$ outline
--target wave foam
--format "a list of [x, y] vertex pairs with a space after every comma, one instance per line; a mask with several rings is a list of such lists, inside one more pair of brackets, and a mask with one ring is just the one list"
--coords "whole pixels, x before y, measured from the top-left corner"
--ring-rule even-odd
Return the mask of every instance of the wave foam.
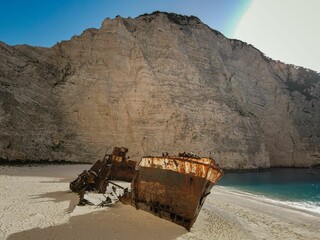
[[279, 205], [285, 207], [289, 207], [289, 208], [307, 212], [312, 213], [320, 214], [320, 201], [319, 203], [308, 201], [291, 201], [276, 199], [272, 198], [272, 197], [261, 194], [257, 194], [250, 192], [248, 192], [231, 187], [219, 186], [219, 188], [223, 189], [227, 189], [235, 194], [237, 194], [245, 196], [256, 199], [256, 200], [261, 201], [268, 202], [272, 204]]

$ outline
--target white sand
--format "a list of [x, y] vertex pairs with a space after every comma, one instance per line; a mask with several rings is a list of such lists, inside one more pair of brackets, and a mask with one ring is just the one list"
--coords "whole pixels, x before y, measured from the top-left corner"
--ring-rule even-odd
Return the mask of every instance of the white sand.
[[0, 239], [124, 239], [218, 239], [320, 239], [320, 215], [306, 212], [251, 195], [233, 191], [220, 187], [214, 187], [205, 204], [196, 222], [190, 232], [175, 224], [129, 206], [118, 203], [112, 207], [100, 208], [87, 206], [83, 207], [76, 206], [79, 197], [68, 190], [69, 182], [75, 178], [83, 169], [88, 169], [91, 165], [62, 165], [60, 166], [24, 167], [0, 167]]

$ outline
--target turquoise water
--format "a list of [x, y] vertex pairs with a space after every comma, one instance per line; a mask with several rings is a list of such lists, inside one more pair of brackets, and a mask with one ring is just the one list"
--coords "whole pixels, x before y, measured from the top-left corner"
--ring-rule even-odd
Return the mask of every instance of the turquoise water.
[[279, 168], [281, 169], [274, 168], [269, 171], [244, 173], [225, 173], [224, 175], [217, 185], [234, 188], [243, 191], [264, 196], [265, 197], [299, 206], [313, 211], [320, 212], [320, 168], [316, 169], [316, 174], [310, 174], [308, 169]]

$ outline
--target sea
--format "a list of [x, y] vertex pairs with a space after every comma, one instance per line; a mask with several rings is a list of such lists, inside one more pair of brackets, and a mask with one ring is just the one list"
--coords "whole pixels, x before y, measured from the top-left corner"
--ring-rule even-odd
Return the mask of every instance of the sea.
[[320, 168], [313, 169], [303, 168], [272, 168], [269, 170], [257, 172], [225, 173], [221, 180], [217, 184], [217, 185], [226, 187], [233, 190], [245, 192], [249, 194], [259, 195], [260, 196], [276, 203], [283, 204], [306, 211], [320, 214]]

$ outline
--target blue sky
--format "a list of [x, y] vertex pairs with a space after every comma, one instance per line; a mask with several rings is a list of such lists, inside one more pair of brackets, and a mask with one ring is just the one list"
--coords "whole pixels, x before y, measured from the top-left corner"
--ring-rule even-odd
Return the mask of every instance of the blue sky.
[[125, 17], [134, 17], [146, 13], [150, 13], [157, 10], [197, 16], [205, 23], [211, 27], [221, 32], [231, 38], [238, 22], [249, 4], [249, 0], [177, 0], [119, 0], [115, 1], [105, 0], [40, 0], [8, 0], [6, 1], [1, 1], [0, 28], [0, 40], [10, 45], [21, 44], [25, 44], [50, 47], [60, 41], [70, 39], [73, 35], [77, 35], [87, 28], [94, 27], [98, 28], [106, 17], [113, 18], [118, 15]]
[[68, 40], [74, 35], [79, 35], [86, 29], [92, 27], [99, 28], [103, 20], [108, 17], [113, 18], [118, 15], [125, 17], [133, 17], [158, 10], [188, 15], [195, 15], [212, 28], [222, 32], [226, 37], [239, 39], [253, 45], [271, 58], [295, 65], [309, 68], [320, 72], [320, 29], [318, 25], [320, 21], [320, 0], [112, 0], [1, 0], [0, 5], [1, 12], [0, 17], [0, 40], [10, 45], [23, 44], [38, 46], [50, 47], [63, 40]]

